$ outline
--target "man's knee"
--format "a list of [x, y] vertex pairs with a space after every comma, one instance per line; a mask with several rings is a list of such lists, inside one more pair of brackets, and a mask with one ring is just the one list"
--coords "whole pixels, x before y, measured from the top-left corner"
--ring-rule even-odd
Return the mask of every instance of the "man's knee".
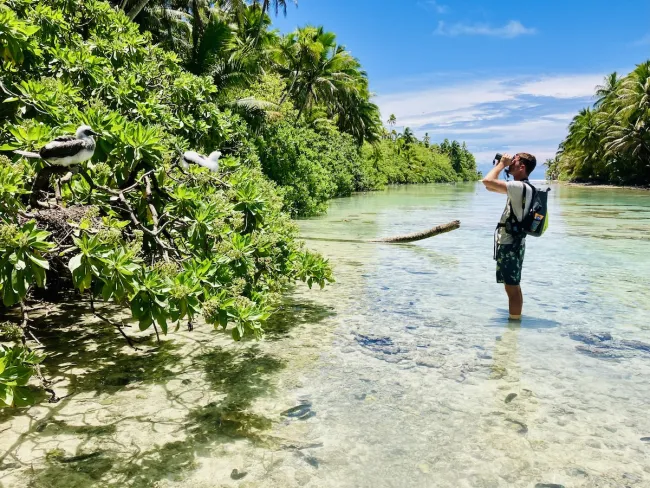
[[509, 297], [517, 297], [521, 296], [521, 290], [520, 285], [507, 285], [507, 284], [503, 286], [505, 286], [505, 290]]

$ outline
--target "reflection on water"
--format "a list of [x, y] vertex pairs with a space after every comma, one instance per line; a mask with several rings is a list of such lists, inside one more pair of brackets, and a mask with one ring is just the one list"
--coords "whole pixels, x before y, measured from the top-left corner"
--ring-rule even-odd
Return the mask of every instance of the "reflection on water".
[[[45, 339], [63, 350], [48, 364], [49, 374], [64, 383], [73, 395], [56, 406], [39, 406], [25, 415], [0, 415], [0, 451], [0, 482], [5, 486], [60, 486], [437, 487], [650, 486], [648, 376], [650, 369], [650, 194], [646, 192], [555, 186], [550, 194], [550, 228], [542, 239], [529, 238], [523, 273], [524, 318], [520, 324], [507, 321], [507, 297], [494, 278], [491, 235], [504, 204], [503, 196], [486, 192], [479, 184], [400, 187], [333, 201], [326, 216], [298, 222], [310, 245], [331, 258], [338, 282], [322, 291], [297, 288], [269, 325], [269, 335], [263, 342], [234, 344], [202, 327], [135, 361], [111, 335], [54, 329]], [[399, 245], [362, 242], [369, 239], [417, 231], [455, 219], [462, 220], [459, 230], [416, 243]]]

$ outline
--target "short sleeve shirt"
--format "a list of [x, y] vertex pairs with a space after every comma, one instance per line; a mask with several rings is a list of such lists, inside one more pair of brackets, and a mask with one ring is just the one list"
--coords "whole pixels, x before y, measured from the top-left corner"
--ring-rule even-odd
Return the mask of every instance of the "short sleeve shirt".
[[[512, 203], [512, 209], [517, 220], [521, 222], [524, 216], [528, 211], [530, 207], [533, 195], [532, 188], [527, 184], [521, 181], [507, 181], [507, 195], [508, 197], [505, 208], [499, 223], [505, 223], [509, 216]], [[506, 232], [504, 227], [499, 227], [497, 241], [500, 244], [510, 244], [514, 242], [513, 237]], [[522, 206], [523, 190], [525, 186], [525, 209], [522, 210]]]

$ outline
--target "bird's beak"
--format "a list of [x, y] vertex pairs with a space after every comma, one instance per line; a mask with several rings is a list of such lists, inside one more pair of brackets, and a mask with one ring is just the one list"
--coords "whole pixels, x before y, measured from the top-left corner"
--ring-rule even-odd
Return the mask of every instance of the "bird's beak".
[[101, 133], [96, 132], [92, 130], [88, 131], [90, 135], [97, 136], [101, 136]]

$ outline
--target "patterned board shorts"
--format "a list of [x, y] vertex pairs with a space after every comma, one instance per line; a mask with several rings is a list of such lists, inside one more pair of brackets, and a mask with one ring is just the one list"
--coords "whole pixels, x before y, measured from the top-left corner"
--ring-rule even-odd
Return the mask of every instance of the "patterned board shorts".
[[521, 278], [521, 274], [525, 251], [525, 239], [519, 243], [509, 244], [501, 244], [497, 246], [496, 255], [496, 273], [497, 283], [504, 283], [507, 285], [519, 285]]

